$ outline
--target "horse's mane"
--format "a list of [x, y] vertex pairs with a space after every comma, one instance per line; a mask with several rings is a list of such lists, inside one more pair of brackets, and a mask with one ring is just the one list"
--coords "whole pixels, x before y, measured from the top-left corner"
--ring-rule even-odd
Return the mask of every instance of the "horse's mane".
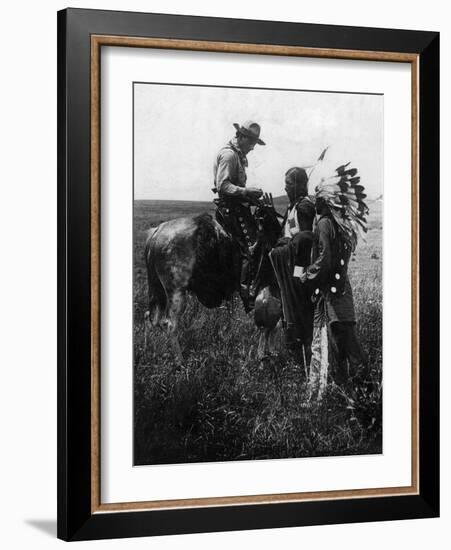
[[[238, 287], [240, 264], [240, 250], [238, 241], [232, 236], [224, 231], [218, 222], [209, 213], [202, 213], [193, 218], [196, 226], [195, 237], [195, 249], [196, 259], [191, 284], [191, 288], [196, 294], [201, 302], [209, 307], [215, 307], [224, 299], [229, 298]], [[259, 225], [257, 241], [253, 249], [254, 265], [255, 270], [253, 275], [256, 288], [268, 285], [272, 287], [277, 285], [274, 273], [268, 257], [268, 253], [280, 235], [281, 229], [275, 210], [267, 206], [256, 209], [255, 218]]]
[[194, 247], [196, 256], [191, 284], [191, 288], [196, 294], [201, 302], [211, 308], [214, 304], [219, 305], [223, 299], [228, 299], [236, 288], [239, 251], [236, 243], [223, 231], [219, 231], [218, 224], [209, 213], [202, 213], [193, 218], [196, 226]]
[[208, 238], [212, 236], [215, 232], [215, 227], [212, 215], [206, 212], [205, 212], [198, 215], [193, 218], [196, 224], [197, 228], [197, 234], [202, 234]]

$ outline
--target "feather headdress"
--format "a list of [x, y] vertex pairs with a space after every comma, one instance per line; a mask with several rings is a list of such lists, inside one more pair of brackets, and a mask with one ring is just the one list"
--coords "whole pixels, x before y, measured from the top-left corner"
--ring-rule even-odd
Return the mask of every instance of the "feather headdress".
[[327, 205], [342, 235], [354, 251], [360, 235], [365, 241], [365, 234], [367, 230], [367, 221], [366, 217], [370, 211], [364, 200], [367, 196], [364, 188], [360, 183], [360, 178], [357, 174], [357, 168], [350, 168], [350, 162], [333, 169], [324, 162], [327, 147], [321, 154], [317, 162], [312, 168], [309, 175], [309, 191], [318, 199], [323, 199]]

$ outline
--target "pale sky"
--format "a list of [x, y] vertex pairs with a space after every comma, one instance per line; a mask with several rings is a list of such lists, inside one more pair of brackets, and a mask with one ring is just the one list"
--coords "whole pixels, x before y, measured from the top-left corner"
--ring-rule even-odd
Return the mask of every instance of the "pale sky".
[[219, 149], [235, 135], [234, 122], [242, 123], [250, 118], [261, 125], [261, 136], [267, 146], [257, 146], [248, 156], [247, 184], [259, 187], [275, 196], [284, 194], [284, 174], [289, 167], [312, 165], [325, 147], [329, 146], [328, 159], [337, 166], [350, 161], [358, 169], [369, 198], [377, 198], [383, 191], [383, 96], [375, 95], [256, 89], [154, 84], [134, 84], [134, 198], [142, 199], [213, 200], [213, 164]]

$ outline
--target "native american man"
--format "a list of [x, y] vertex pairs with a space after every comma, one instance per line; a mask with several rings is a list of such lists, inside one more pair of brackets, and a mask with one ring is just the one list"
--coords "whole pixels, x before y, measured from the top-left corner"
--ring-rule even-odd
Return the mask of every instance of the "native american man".
[[297, 361], [306, 367], [310, 363], [313, 326], [313, 305], [310, 298], [311, 290], [308, 285], [300, 285], [299, 278], [310, 262], [311, 247], [313, 238], [312, 227], [315, 211], [314, 203], [307, 195], [307, 187], [308, 177], [306, 171], [299, 167], [293, 167], [285, 173], [285, 188], [289, 201], [289, 205], [285, 214], [282, 229], [282, 236], [270, 254], [271, 261], [278, 280], [281, 295], [284, 327], [287, 347]]
[[366, 217], [368, 209], [363, 199], [366, 198], [363, 186], [359, 185], [360, 178], [356, 176], [357, 170], [343, 165], [336, 169], [334, 176], [322, 179], [315, 191], [315, 203], [317, 215], [314, 233], [315, 237], [312, 252], [312, 262], [301, 276], [301, 282], [310, 281], [314, 286], [313, 296], [315, 301], [314, 328], [310, 374], [310, 395], [314, 398], [320, 398], [326, 382], [327, 372], [330, 366], [332, 376], [337, 384], [345, 385], [351, 380], [362, 375], [365, 359], [356, 332], [356, 321], [352, 291], [348, 275], [348, 265], [350, 258], [356, 247], [359, 233], [366, 232]]

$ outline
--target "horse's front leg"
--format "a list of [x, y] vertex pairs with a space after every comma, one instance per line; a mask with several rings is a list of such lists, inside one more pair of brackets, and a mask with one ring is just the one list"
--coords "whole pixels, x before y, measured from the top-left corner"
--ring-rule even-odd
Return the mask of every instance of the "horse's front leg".
[[261, 329], [258, 345], [257, 352], [257, 357], [259, 360], [263, 360], [267, 355], [268, 351], [268, 329]]
[[268, 353], [271, 355], [275, 353], [276, 351], [276, 335], [278, 332], [280, 324], [280, 322], [278, 322], [276, 326], [270, 330], [269, 331], [267, 339], [267, 343]]
[[254, 316], [254, 320], [256, 324], [261, 330], [258, 347], [258, 358], [261, 359], [274, 352], [274, 339], [282, 313], [280, 301], [272, 295], [269, 285], [261, 290], [257, 296], [255, 303]]

